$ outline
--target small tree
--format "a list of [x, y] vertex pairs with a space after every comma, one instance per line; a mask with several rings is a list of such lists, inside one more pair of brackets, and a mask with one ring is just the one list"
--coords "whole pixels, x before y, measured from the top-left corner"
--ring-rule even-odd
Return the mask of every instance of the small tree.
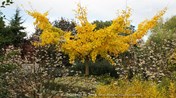
[[[130, 27], [130, 22], [129, 18], [131, 14], [129, 9], [126, 11], [122, 11], [122, 12], [117, 18], [113, 20], [112, 24], [108, 27], [99, 30], [95, 30], [96, 25], [94, 25], [88, 22], [86, 8], [80, 6], [82, 5], [78, 4], [78, 8], [76, 12], [76, 18], [81, 22], [76, 27], [77, 34], [72, 36], [71, 32], [67, 32], [64, 34], [64, 38], [65, 42], [61, 45], [62, 49], [65, 53], [69, 55], [71, 64], [72, 63], [74, 63], [75, 59], [80, 59], [83, 63], [84, 61], [86, 66], [85, 69], [85, 75], [89, 75], [89, 67], [86, 63], [91, 60], [95, 63], [96, 58], [98, 55], [106, 59], [112, 63], [114, 64], [112, 57], [112, 56], [116, 56], [116, 58], [119, 54], [124, 52], [128, 50], [131, 44], [136, 44], [138, 39], [140, 39], [146, 34], [148, 30], [155, 26], [158, 20], [165, 12], [165, 9], [160, 12], [150, 20], [146, 20], [139, 24], [138, 28], [135, 32], [131, 34], [131, 30], [127, 28]], [[51, 26], [48, 21], [46, 17], [45, 18], [46, 14], [41, 14], [37, 12], [30, 12], [29, 14], [35, 18], [36, 18], [36, 22], [37, 26], [43, 30], [44, 30], [43, 35], [41, 35], [41, 43], [52, 44], [55, 39], [57, 39], [57, 41], [61, 41], [59, 36], [55, 38], [51, 36], [55, 35], [55, 31], [54, 34], [52, 28], [47, 26]], [[121, 35], [123, 34], [128, 34], [127, 36]], [[60, 31], [59, 33], [56, 33], [59, 35]]]

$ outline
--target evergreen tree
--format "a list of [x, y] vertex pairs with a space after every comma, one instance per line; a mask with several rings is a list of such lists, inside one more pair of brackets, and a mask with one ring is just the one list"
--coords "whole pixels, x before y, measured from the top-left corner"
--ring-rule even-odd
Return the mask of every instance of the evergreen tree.
[[0, 32], [3, 30], [1, 29], [5, 27], [5, 23], [4, 22], [3, 17], [0, 16]]
[[15, 15], [13, 17], [10, 21], [9, 25], [7, 26], [6, 26], [4, 21], [4, 17], [0, 17], [0, 44], [1, 54], [2, 52], [2, 51], [6, 49], [6, 47], [10, 45], [14, 45], [15, 47], [19, 47], [23, 40], [26, 35], [26, 33], [24, 31], [25, 27], [22, 26], [23, 20], [22, 22], [22, 17], [20, 17], [20, 11], [21, 10], [17, 9]]
[[10, 34], [8, 34], [11, 40], [11, 44], [15, 46], [16, 47], [18, 47], [21, 43], [26, 35], [26, 32], [24, 32], [25, 28], [23, 25], [22, 27], [22, 25], [24, 21], [22, 21], [22, 17], [20, 15], [20, 10], [18, 9], [16, 9], [16, 12], [13, 17], [10, 21], [9, 27], [8, 28], [10, 29], [10, 33], [9, 31]]
[[4, 40], [3, 34], [5, 30], [5, 23], [3, 17], [0, 16], [0, 53], [3, 53], [3, 49], [2, 49], [4, 45], [3, 44], [3, 40], [4, 42], [3, 38]]

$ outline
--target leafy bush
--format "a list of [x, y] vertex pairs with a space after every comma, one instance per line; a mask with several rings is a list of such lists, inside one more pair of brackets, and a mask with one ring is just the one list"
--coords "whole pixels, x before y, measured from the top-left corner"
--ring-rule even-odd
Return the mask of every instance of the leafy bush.
[[102, 98], [106, 98], [111, 96], [115, 97], [132, 98], [130, 97], [137, 98], [169, 98], [175, 98], [176, 96], [176, 88], [175, 90], [176, 84], [173, 82], [169, 82], [169, 83], [166, 89], [166, 85], [162, 86], [161, 85], [151, 81], [142, 81], [135, 79], [133, 79], [132, 82], [130, 82], [127, 80], [123, 80], [113, 81], [111, 84], [107, 85], [102, 84], [97, 86], [97, 88], [96, 93], [94, 97]]

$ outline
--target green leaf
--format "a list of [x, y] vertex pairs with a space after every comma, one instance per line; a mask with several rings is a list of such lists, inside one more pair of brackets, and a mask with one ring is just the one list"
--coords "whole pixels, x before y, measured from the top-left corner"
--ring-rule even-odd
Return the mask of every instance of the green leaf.
[[11, 0], [6, 0], [7, 3], [11, 2], [9, 1]]
[[11, 5], [7, 3], [6, 5]]
[[5, 3], [5, 2], [4, 0], [2, 3], [2, 7]]
[[5, 6], [4, 5], [0, 6], [0, 7], [5, 8]]

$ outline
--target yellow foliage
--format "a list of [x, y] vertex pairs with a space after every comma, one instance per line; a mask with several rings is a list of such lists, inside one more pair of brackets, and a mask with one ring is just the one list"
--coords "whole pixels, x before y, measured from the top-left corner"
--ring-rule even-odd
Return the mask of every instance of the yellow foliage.
[[176, 98], [176, 85], [174, 83], [170, 83], [169, 90], [169, 97], [172, 98]]
[[36, 42], [33, 44], [37, 46], [39, 45], [43, 46], [49, 44], [58, 44], [61, 36], [62, 35], [64, 34], [62, 30], [58, 28], [52, 26], [50, 22], [49, 21], [46, 16], [48, 15], [48, 12], [46, 12], [43, 14], [40, 13], [36, 11], [31, 11], [33, 12], [28, 11], [28, 14], [35, 18], [36, 19], [34, 23], [34, 25], [36, 25], [41, 31], [42, 29], [42, 34], [40, 36], [41, 42], [38, 43]]
[[[147, 32], [150, 29], [156, 25], [158, 19], [165, 13], [165, 9], [160, 12], [150, 20], [145, 20], [144, 22], [140, 23], [136, 32], [132, 33], [130, 29], [126, 29], [130, 26], [130, 22], [129, 18], [131, 15], [131, 10], [129, 9], [126, 11], [123, 10], [121, 14], [115, 19], [113, 21], [112, 25], [106, 28], [98, 30], [95, 30], [96, 25], [94, 25], [88, 22], [86, 8], [81, 6], [82, 5], [78, 4], [78, 9], [74, 12], [76, 12], [76, 17], [79, 21], [80, 22], [76, 27], [77, 34], [73, 36], [70, 32], [65, 32], [63, 36], [65, 41], [61, 46], [63, 51], [68, 54], [70, 58], [70, 62], [74, 62], [75, 58], [79, 58], [83, 61], [88, 60], [90, 57], [93, 62], [95, 62], [97, 55], [99, 55], [104, 58], [108, 60], [112, 63], [113, 63], [111, 56], [118, 56], [118, 54], [122, 53], [126, 51], [127, 51], [131, 44], [136, 44], [137, 40], [142, 38]], [[40, 45], [51, 44], [55, 44], [59, 43], [60, 37], [63, 33], [63, 31], [59, 29], [52, 27], [47, 18], [46, 19], [47, 13], [42, 14], [35, 11], [31, 12], [27, 12], [36, 19], [35, 24], [38, 27], [43, 31], [40, 37], [41, 41]], [[126, 36], [122, 35], [121, 33], [126, 34], [128, 35]]]
[[176, 98], [176, 91], [175, 87], [176, 85], [173, 83], [171, 83], [169, 87], [169, 91], [167, 91], [167, 89], [162, 88], [162, 90], [158, 88], [158, 84], [154, 82], [148, 81], [133, 80], [132, 82], [127, 81], [123, 80], [122, 79], [120, 84], [120, 81], [113, 82], [109, 85], [98, 85], [96, 91], [95, 96], [89, 96], [90, 98], [94, 97], [95, 98], [110, 98], [108, 97], [117, 98]]
[[[158, 19], [165, 13], [165, 9], [161, 11], [158, 15], [154, 16], [151, 20], [147, 20], [143, 22], [139, 25], [137, 31], [131, 35], [131, 31], [126, 27], [130, 27], [130, 22], [129, 18], [131, 14], [131, 10], [129, 9], [126, 11], [122, 11], [122, 13], [115, 19], [113, 21], [112, 25], [106, 28], [98, 30], [94, 30], [96, 26], [88, 22], [87, 17], [86, 8], [82, 7], [79, 4], [78, 7], [76, 17], [80, 22], [80, 24], [76, 26], [77, 35], [75, 36], [67, 36], [66, 39], [69, 39], [62, 46], [62, 50], [69, 54], [71, 62], [75, 60], [72, 58], [79, 58], [83, 60], [83, 61], [88, 58], [91, 58], [94, 63], [98, 54], [99, 55], [104, 58], [108, 60], [112, 63], [114, 62], [111, 58], [112, 54], [114, 56], [118, 56], [118, 54], [122, 53], [128, 50], [130, 44], [136, 44], [137, 40], [142, 38], [147, 32], [150, 29], [156, 25]], [[121, 35], [122, 32], [130, 35], [126, 36]], [[69, 38], [73, 37], [72, 38], [72, 39]]]
[[161, 11], [150, 20], [146, 20], [141, 23], [138, 25], [138, 29], [136, 30], [137, 31], [132, 34], [128, 36], [126, 36], [125, 40], [130, 43], [135, 44], [136, 44], [136, 40], [139, 39], [141, 39], [147, 32], [149, 30], [154, 27], [157, 23], [157, 22], [161, 17], [161, 15], [162, 17], [165, 12], [167, 10], [165, 9]]

